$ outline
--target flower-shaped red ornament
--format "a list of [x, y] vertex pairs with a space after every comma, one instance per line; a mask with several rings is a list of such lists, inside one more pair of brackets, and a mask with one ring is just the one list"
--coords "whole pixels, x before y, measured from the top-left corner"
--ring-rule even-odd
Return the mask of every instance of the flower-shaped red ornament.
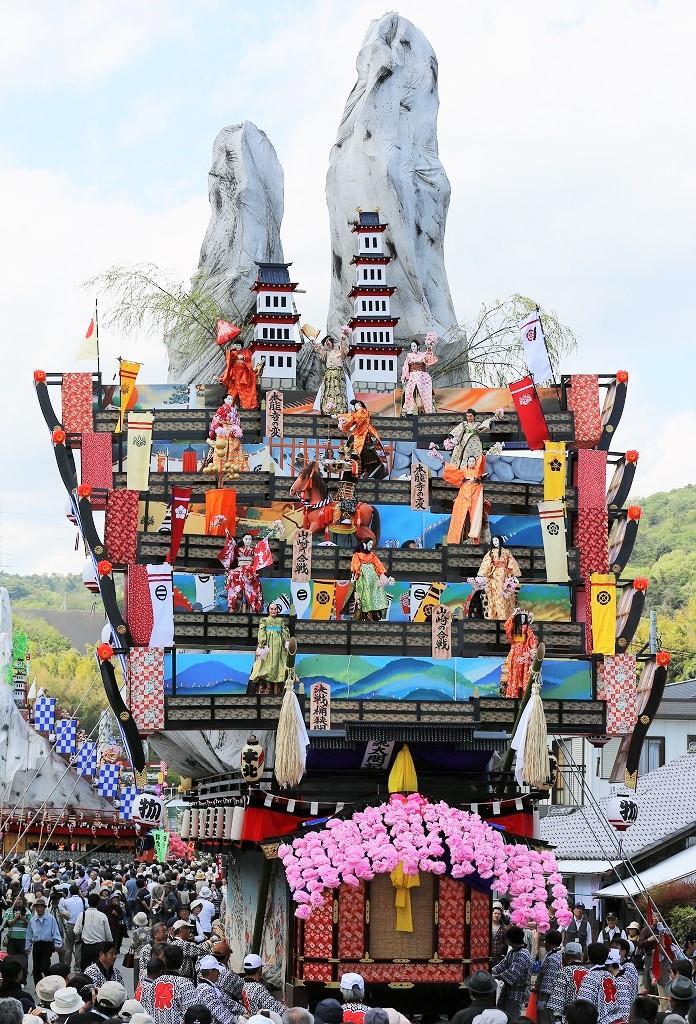
[[617, 371], [616, 377], [617, 383], [624, 384], [628, 382], [629, 376], [628, 372], [624, 370]]
[[656, 662], [657, 666], [662, 667], [666, 667], [670, 664], [671, 656], [669, 652], [665, 651], [659, 651], [656, 656]]
[[97, 566], [98, 572], [100, 576], [106, 576], [110, 574], [112, 570], [112, 563], [107, 560], [101, 560]]
[[647, 591], [649, 585], [649, 581], [647, 578], [639, 577], [634, 579], [633, 583], [634, 589], [638, 591], [643, 592]]
[[628, 519], [636, 521], [641, 518], [642, 510], [640, 506], [632, 505], [628, 507], [627, 512]]
[[55, 445], [60, 445], [65, 443], [66, 438], [66, 434], [62, 427], [55, 427], [52, 432], [52, 440]]
[[33, 379], [35, 383], [42, 383], [46, 381], [46, 371], [38, 369], [33, 372]]
[[114, 651], [110, 643], [101, 643], [96, 647], [96, 652], [101, 661], [109, 660], [113, 657]]
[[627, 462], [632, 463], [637, 463], [639, 456], [639, 452], [636, 450], [630, 450], [626, 452], [625, 458]]
[[92, 492], [91, 485], [87, 484], [80, 484], [77, 488], [77, 493], [79, 497], [90, 497]]

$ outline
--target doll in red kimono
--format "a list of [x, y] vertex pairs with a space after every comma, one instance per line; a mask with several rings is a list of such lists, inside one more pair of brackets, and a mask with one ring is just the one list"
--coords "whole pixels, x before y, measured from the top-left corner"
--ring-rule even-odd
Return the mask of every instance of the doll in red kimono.
[[263, 606], [263, 597], [259, 574], [261, 570], [273, 564], [273, 557], [267, 540], [255, 540], [248, 534], [243, 537], [241, 545], [232, 537], [228, 537], [225, 545], [217, 557], [228, 571], [225, 580], [229, 613], [239, 613], [244, 605], [247, 612], [259, 614]]
[[506, 621], [504, 625], [506, 636], [511, 646], [501, 670], [500, 692], [503, 697], [520, 698], [524, 695], [538, 644], [536, 636], [531, 627], [532, 615], [518, 608]]

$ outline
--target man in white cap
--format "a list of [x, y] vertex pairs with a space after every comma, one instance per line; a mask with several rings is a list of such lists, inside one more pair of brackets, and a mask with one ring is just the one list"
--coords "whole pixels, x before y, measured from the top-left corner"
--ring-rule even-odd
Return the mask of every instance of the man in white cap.
[[195, 1005], [205, 1005], [211, 1013], [216, 1024], [235, 1024], [240, 1014], [245, 1014], [245, 1008], [240, 1004], [229, 998], [225, 992], [220, 988], [218, 983], [225, 970], [212, 954], [207, 954], [197, 963], [198, 983], [195, 992]]
[[201, 955], [210, 951], [210, 941], [199, 938], [194, 942], [195, 924], [192, 920], [180, 920], [175, 921], [170, 931], [171, 935], [170, 943], [181, 948], [184, 956], [183, 965], [179, 972], [181, 976], [187, 978], [195, 983], [195, 965]]
[[82, 1009], [84, 1001], [75, 987], [64, 987], [57, 991], [50, 1005], [50, 1009], [56, 1016], [56, 1020], [52, 1024], [63, 1024], [71, 1014], [75, 1013]]
[[264, 964], [259, 954], [251, 953], [244, 958], [244, 993], [249, 1004], [250, 1015], [256, 1014], [261, 1010], [271, 1010], [282, 1015], [286, 1008], [284, 1004], [273, 997], [262, 982], [262, 973]]
[[365, 1013], [371, 1008], [364, 1002], [365, 990], [365, 983], [362, 976], [354, 972], [347, 972], [342, 975], [340, 981], [340, 990], [343, 1003], [343, 1020], [348, 1021], [352, 1024], [364, 1024]]

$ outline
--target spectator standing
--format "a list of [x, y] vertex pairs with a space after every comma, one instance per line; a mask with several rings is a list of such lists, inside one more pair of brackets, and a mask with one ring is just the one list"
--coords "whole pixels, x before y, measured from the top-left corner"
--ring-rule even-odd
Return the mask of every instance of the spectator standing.
[[115, 944], [107, 940], [100, 944], [97, 955], [97, 959], [85, 969], [85, 975], [90, 978], [95, 988], [99, 989], [109, 981], [114, 981], [123, 985], [123, 978], [120, 972], [115, 966], [117, 952]]
[[523, 1008], [529, 999], [533, 964], [524, 940], [524, 931], [520, 927], [513, 925], [508, 927], [506, 934], [508, 950], [501, 962], [492, 969], [492, 976], [504, 983], [498, 1001], [499, 1008], [508, 1015], [508, 1020], [513, 1020], [522, 1015]]
[[587, 947], [592, 940], [592, 936], [590, 924], [586, 916], [586, 907], [580, 902], [576, 902], [573, 911], [573, 920], [564, 932], [564, 943], [577, 942], [582, 946], [583, 952], [583, 959], [586, 959]]
[[53, 953], [62, 947], [62, 940], [56, 919], [53, 915], [46, 910], [46, 899], [42, 896], [35, 900], [33, 913], [28, 924], [25, 941], [25, 949], [28, 954], [31, 950], [33, 967], [32, 972], [35, 984], [43, 978], [51, 974], [50, 966]]
[[58, 912], [62, 916], [64, 924], [64, 943], [61, 953], [61, 961], [71, 968], [75, 946], [75, 936], [74, 929], [78, 918], [86, 908], [86, 902], [80, 894], [77, 884], [73, 883], [70, 887], [68, 895], [61, 898], [58, 904]]
[[29, 922], [29, 914], [24, 896], [18, 896], [13, 902], [12, 906], [5, 910], [2, 920], [2, 931], [6, 934], [7, 950], [8, 955], [25, 955], [26, 943], [26, 935]]
[[264, 964], [260, 956], [252, 953], [247, 955], [244, 960], [244, 991], [251, 1016], [263, 1010], [271, 1010], [282, 1015], [286, 1008], [284, 1004], [280, 1002], [272, 996], [262, 981], [262, 973]]
[[490, 955], [489, 962], [491, 967], [495, 966], [504, 956], [507, 948], [505, 935], [506, 927], [503, 917], [502, 903], [494, 902], [492, 908], [491, 940]]
[[599, 933], [597, 940], [609, 946], [615, 939], [626, 938], [626, 934], [622, 929], [618, 922], [617, 916], [612, 910], [606, 914], [606, 923]]
[[495, 1009], [497, 994], [497, 985], [491, 974], [485, 971], [476, 971], [463, 982], [469, 992], [471, 999], [470, 1005], [456, 1012], [452, 1019], [452, 1024], [471, 1024], [474, 1018], [487, 1009]]
[[550, 930], [542, 939], [546, 954], [538, 975], [536, 983], [537, 999], [537, 1024], [553, 1024], [554, 1018], [553, 1014], [546, 1007], [558, 985], [563, 967], [563, 956], [561, 948], [562, 937], [560, 932], [556, 930]]

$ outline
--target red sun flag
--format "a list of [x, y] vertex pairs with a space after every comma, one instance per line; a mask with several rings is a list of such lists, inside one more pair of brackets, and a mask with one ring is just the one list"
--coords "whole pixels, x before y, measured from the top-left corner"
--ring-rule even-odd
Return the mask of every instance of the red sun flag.
[[94, 318], [91, 318], [88, 327], [82, 340], [76, 358], [79, 360], [96, 360], [98, 355], [97, 346], [97, 336]]

